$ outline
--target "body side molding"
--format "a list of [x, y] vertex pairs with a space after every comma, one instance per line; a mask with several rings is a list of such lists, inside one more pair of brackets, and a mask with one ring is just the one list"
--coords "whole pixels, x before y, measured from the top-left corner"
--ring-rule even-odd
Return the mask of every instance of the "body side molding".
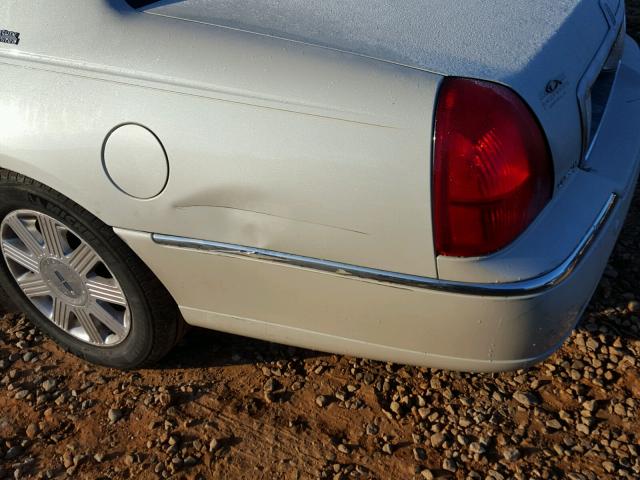
[[156, 233], [152, 234], [153, 241], [162, 245], [199, 250], [284, 264], [309, 269], [327, 272], [337, 275], [373, 281], [398, 286], [484, 296], [527, 296], [549, 289], [559, 284], [574, 271], [597, 237], [617, 204], [618, 196], [613, 192], [598, 214], [593, 223], [569, 257], [554, 269], [538, 277], [514, 282], [500, 283], [473, 283], [436, 279], [375, 269], [264, 249], [205, 240], [193, 239]]

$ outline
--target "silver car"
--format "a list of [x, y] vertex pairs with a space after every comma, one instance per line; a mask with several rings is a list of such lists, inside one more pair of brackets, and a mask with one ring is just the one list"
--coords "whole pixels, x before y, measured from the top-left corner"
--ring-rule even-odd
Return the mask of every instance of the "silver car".
[[2, 254], [0, 285], [4, 298], [62, 346], [89, 361], [120, 368], [140, 368], [163, 357], [191, 325], [320, 350], [440, 368], [491, 371], [520, 368], [546, 358], [569, 336], [595, 289], [623, 223], [640, 169], [640, 49], [626, 34], [623, 0], [464, 0], [348, 1], [254, 0], [40, 0], [3, 0], [0, 5], [0, 228]]

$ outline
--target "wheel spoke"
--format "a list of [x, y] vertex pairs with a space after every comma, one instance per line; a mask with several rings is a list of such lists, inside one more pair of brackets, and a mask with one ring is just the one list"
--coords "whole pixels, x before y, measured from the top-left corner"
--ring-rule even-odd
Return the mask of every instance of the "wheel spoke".
[[34, 257], [39, 257], [43, 253], [43, 249], [36, 239], [18, 217], [17, 215], [13, 215], [5, 220], [10, 228]]
[[36, 259], [30, 254], [26, 253], [8, 241], [6, 240], [2, 242], [2, 247], [6, 258], [10, 259], [14, 261], [23, 267], [35, 273], [39, 273], [39, 265]]
[[96, 300], [104, 301], [105, 302], [119, 305], [126, 306], [126, 301], [124, 293], [118, 284], [114, 280], [100, 279], [96, 278], [86, 282], [87, 289], [89, 293], [89, 296]]
[[51, 320], [59, 327], [66, 331], [69, 329], [69, 321], [70, 317], [71, 309], [68, 304], [64, 302], [59, 299], [54, 297], [53, 302], [53, 307], [52, 316]]
[[97, 252], [68, 225], [42, 212], [28, 209], [20, 209], [9, 212], [0, 223], [0, 260], [4, 259], [9, 272], [24, 296], [56, 327], [82, 342], [99, 347], [115, 346], [125, 340], [130, 332], [132, 323], [127, 299], [121, 285]]
[[84, 277], [91, 271], [100, 260], [98, 256], [89, 245], [85, 243], [81, 243], [71, 254], [69, 257], [69, 264], [79, 274]]
[[78, 321], [85, 331], [93, 343], [102, 344], [103, 342], [102, 338], [93, 320], [86, 309], [82, 308], [78, 308], [73, 311]]
[[44, 240], [44, 247], [47, 252], [48, 253], [61, 259], [64, 255], [63, 240], [56, 221], [52, 218], [41, 214], [38, 217], [38, 223], [40, 227], [40, 230]]
[[27, 297], [33, 298], [51, 295], [50, 289], [40, 275], [35, 273], [29, 273], [16, 280], [18, 284]]
[[98, 321], [104, 325], [115, 334], [120, 337], [125, 334], [125, 327], [112, 316], [104, 307], [97, 303], [94, 303], [90, 308], [90, 312], [93, 317]]

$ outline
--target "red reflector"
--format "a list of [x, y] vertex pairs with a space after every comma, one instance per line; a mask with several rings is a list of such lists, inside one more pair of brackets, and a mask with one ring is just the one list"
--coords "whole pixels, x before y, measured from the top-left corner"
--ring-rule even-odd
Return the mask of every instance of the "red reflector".
[[492, 83], [459, 78], [445, 79], [440, 92], [436, 115], [433, 184], [435, 246], [437, 254], [464, 257], [485, 255], [497, 251], [512, 242], [535, 218], [551, 198], [553, 187], [553, 168], [545, 137], [533, 114], [520, 98], [508, 88]]

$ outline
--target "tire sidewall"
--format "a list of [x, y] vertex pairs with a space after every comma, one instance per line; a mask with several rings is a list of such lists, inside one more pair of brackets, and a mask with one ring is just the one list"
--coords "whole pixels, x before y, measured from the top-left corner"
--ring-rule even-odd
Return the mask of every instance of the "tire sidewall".
[[127, 339], [114, 346], [93, 346], [74, 337], [58, 327], [41, 313], [24, 294], [18, 286], [9, 270], [4, 257], [0, 260], [0, 284], [7, 294], [38, 328], [52, 338], [65, 349], [90, 362], [118, 368], [125, 368], [140, 363], [148, 356], [153, 344], [153, 332], [150, 309], [146, 302], [145, 297], [133, 273], [126, 262], [103, 236], [92, 224], [92, 216], [77, 205], [65, 205], [57, 198], [38, 188], [4, 183], [0, 185], [0, 223], [11, 212], [21, 209], [34, 210], [51, 216], [72, 230], [95, 250], [115, 277], [123, 290], [129, 306], [131, 327]]

